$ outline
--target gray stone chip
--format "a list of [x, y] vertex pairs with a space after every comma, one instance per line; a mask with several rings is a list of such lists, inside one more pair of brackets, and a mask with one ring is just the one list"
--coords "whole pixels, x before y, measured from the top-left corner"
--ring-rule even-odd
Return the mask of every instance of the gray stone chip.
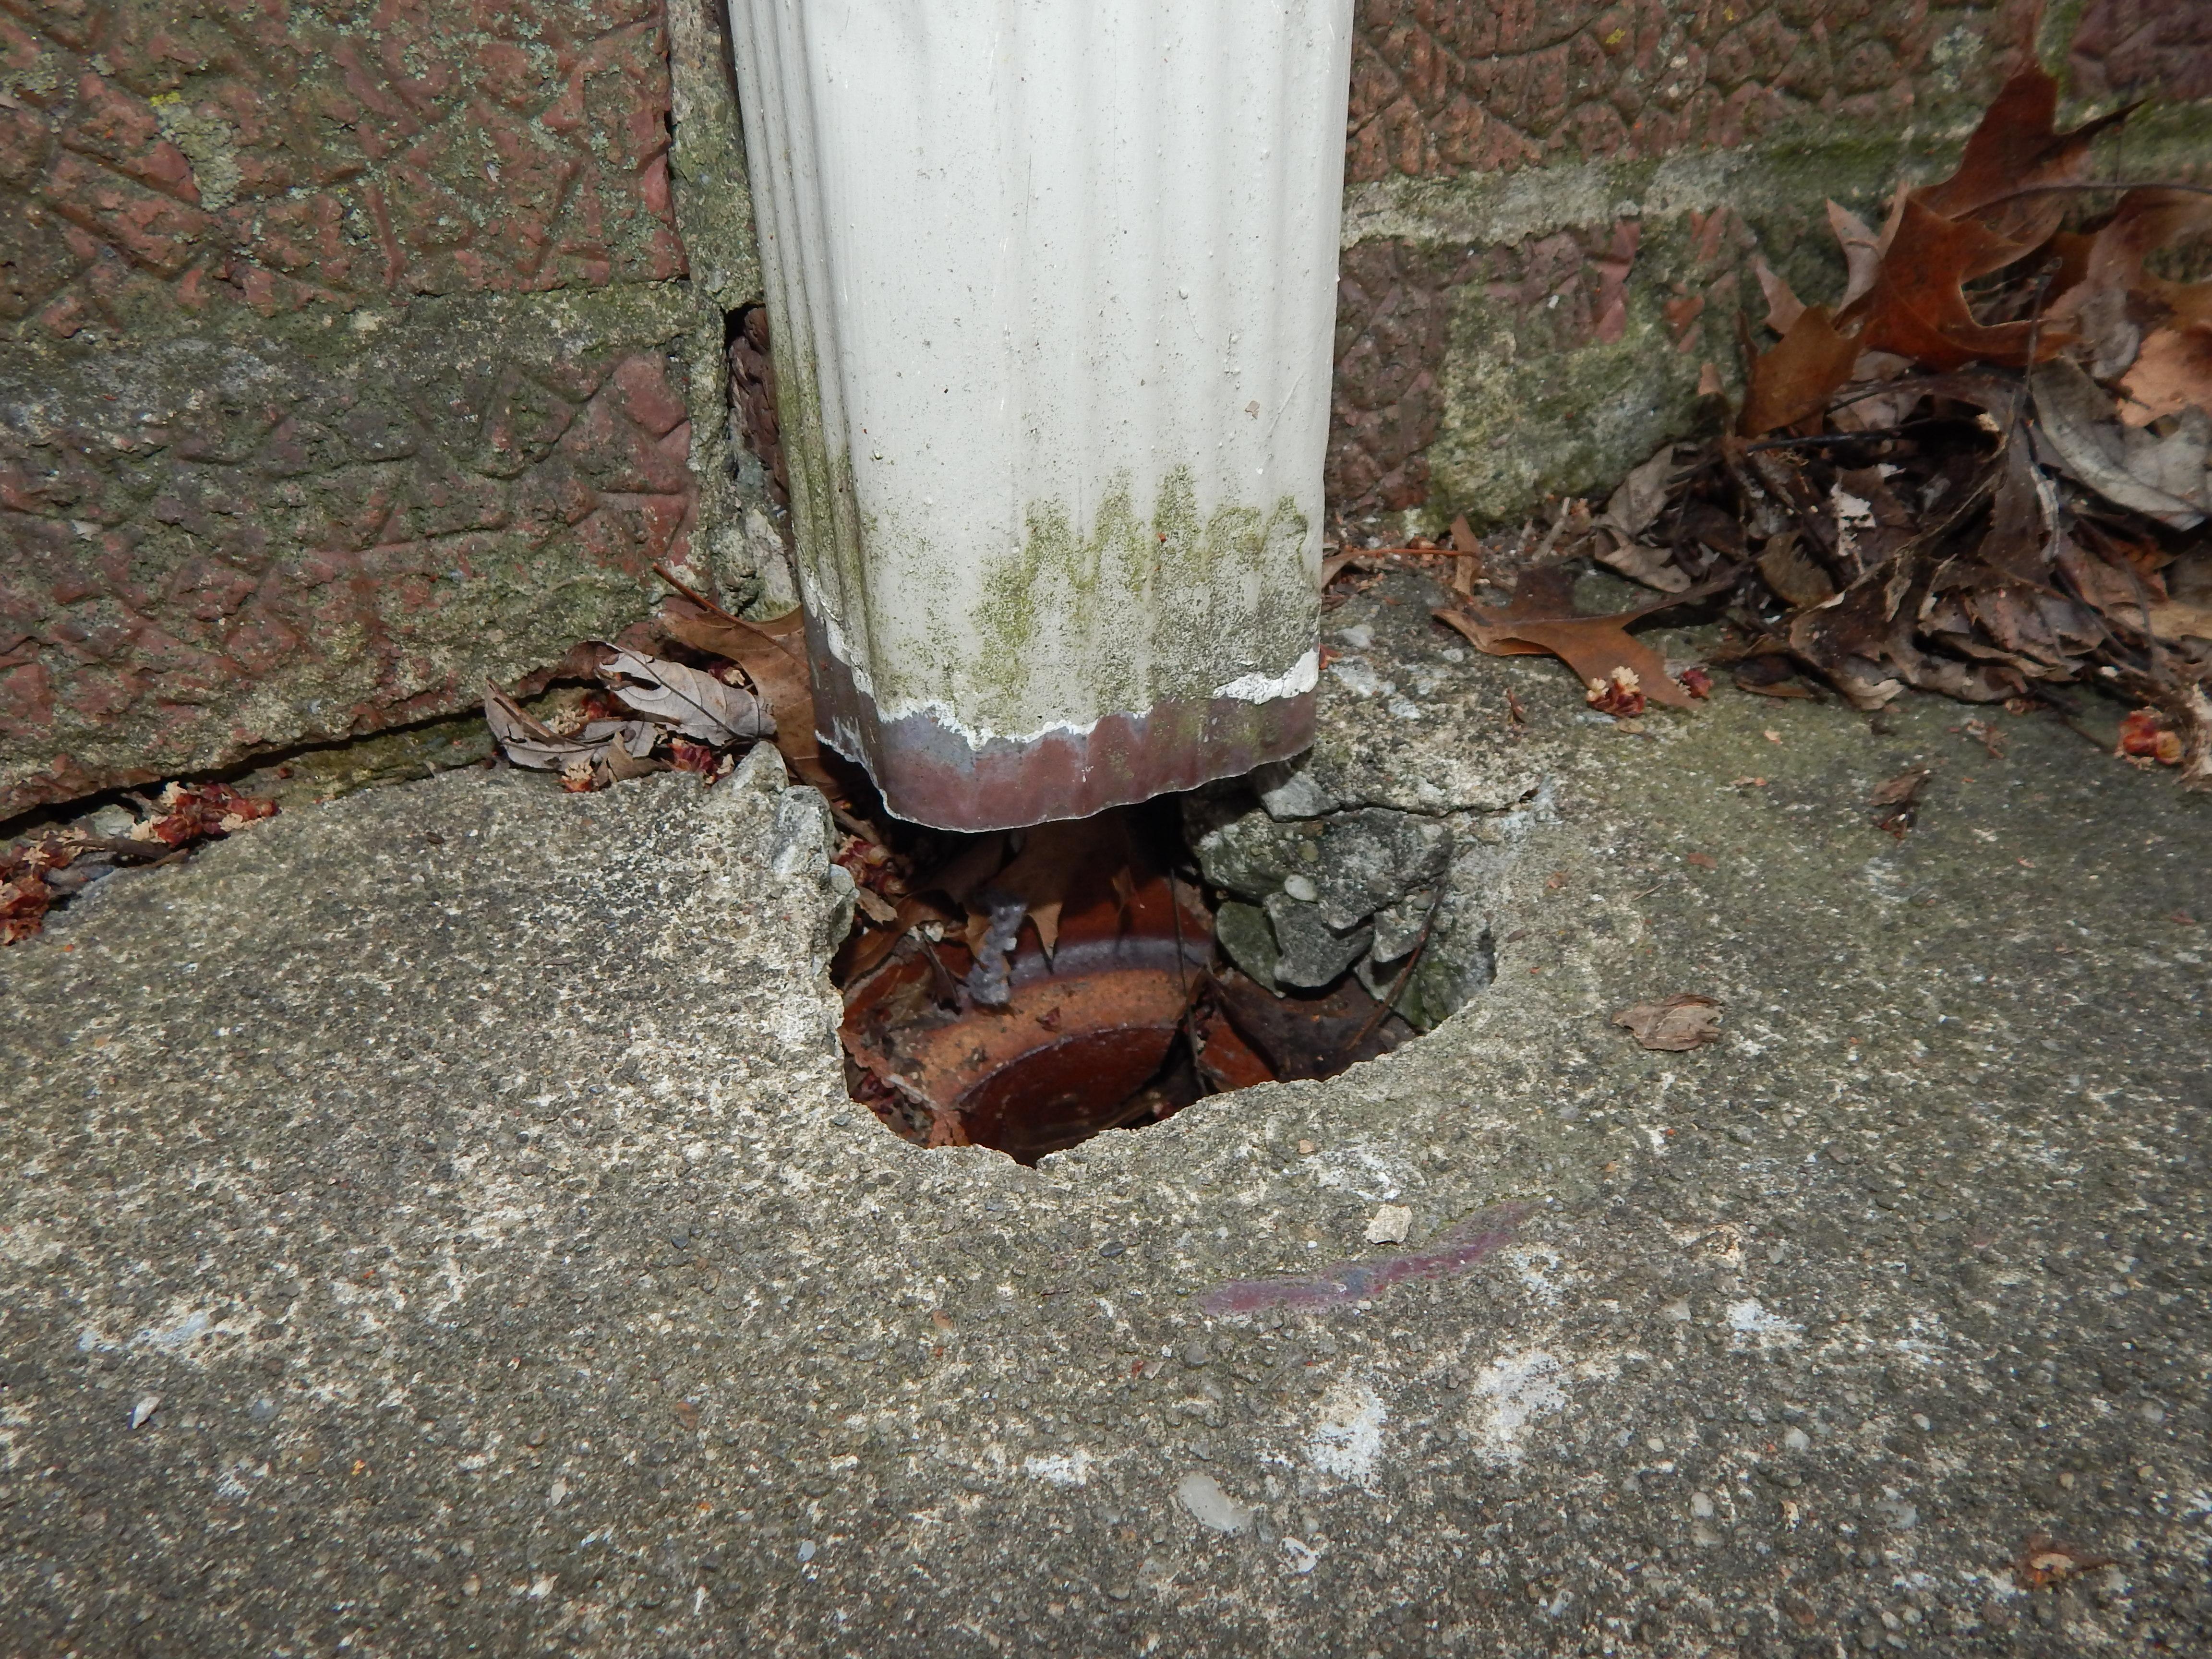
[[1303, 988], [1317, 988], [1328, 984], [1353, 965], [1366, 951], [1373, 936], [1372, 928], [1362, 925], [1346, 933], [1329, 927], [1321, 906], [1304, 904], [1279, 893], [1268, 896], [1265, 908], [1280, 950], [1274, 975], [1282, 984]]

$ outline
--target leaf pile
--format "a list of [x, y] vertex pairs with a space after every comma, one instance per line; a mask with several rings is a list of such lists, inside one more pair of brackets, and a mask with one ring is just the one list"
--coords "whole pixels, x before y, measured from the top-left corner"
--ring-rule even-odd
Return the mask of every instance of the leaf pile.
[[733, 665], [717, 672], [621, 647], [606, 647], [609, 653], [595, 670], [616, 706], [594, 697], [580, 706], [580, 721], [566, 732], [549, 726], [495, 686], [486, 686], [485, 717], [507, 759], [518, 766], [559, 772], [565, 787], [577, 792], [605, 787], [618, 780], [670, 769], [714, 773], [724, 760], [720, 752], [774, 733], [775, 720]]
[[122, 837], [102, 836], [80, 823], [0, 850], [0, 945], [12, 945], [39, 933], [51, 908], [120, 866], [167, 863], [206, 841], [221, 839], [252, 823], [276, 814], [276, 801], [248, 796], [221, 782], [186, 785], [172, 781], [155, 799], [127, 797], [143, 813]]
[[574, 708], [559, 729], [535, 717], [507, 691], [488, 684], [483, 705], [487, 721], [511, 764], [560, 773], [563, 787], [577, 793], [603, 788], [619, 780], [671, 769], [720, 776], [738, 748], [773, 739], [796, 777], [821, 789], [836, 807], [849, 806], [849, 789], [823, 763], [814, 732], [814, 709], [799, 612], [764, 623], [737, 618], [663, 572], [679, 593], [638, 631], [657, 645], [586, 642], [554, 672], [554, 678], [594, 677], [603, 688]]
[[[2147, 706], [2124, 740], [2125, 752], [2179, 766], [2191, 787], [2212, 787], [2212, 283], [2181, 283], [2154, 274], [2151, 261], [2212, 227], [2212, 194], [2194, 187], [2136, 186], [2108, 210], [2069, 228], [2066, 216], [2084, 200], [2091, 140], [2127, 110], [2063, 133], [2056, 130], [2057, 85], [2033, 60], [2010, 78], [1970, 139], [1953, 176], [1928, 186], [1901, 185], [1879, 231], [1832, 202], [1827, 216], [1847, 263], [1846, 286], [1831, 304], [1807, 305], [1762, 265], [1772, 346], [1756, 353], [1735, 431], [1703, 447], [1667, 447], [1630, 476], [1587, 532], [1600, 561], [1673, 596], [1718, 582], [1745, 642], [1734, 656], [1738, 685], [1769, 695], [1806, 695], [1791, 677], [1826, 683], [1861, 709], [1879, 709], [1908, 686], [1978, 702], [2039, 697], [2048, 686], [2093, 678]], [[1544, 644], [1527, 625], [1498, 615], [1483, 629]], [[1583, 622], [1576, 643], [1592, 648], [1599, 630]], [[1629, 660], [1647, 694], [1657, 690], [1646, 667]]]

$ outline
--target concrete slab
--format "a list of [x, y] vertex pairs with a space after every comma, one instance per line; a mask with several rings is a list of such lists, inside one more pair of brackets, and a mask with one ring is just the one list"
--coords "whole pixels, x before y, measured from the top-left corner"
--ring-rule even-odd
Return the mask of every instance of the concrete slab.
[[[1560, 670], [1463, 657], [1435, 691], [1472, 745], [1497, 742], [1509, 684], [1528, 708], [1540, 791], [1495, 811], [1498, 981], [1428, 1038], [1334, 1080], [1249, 1091], [1023, 1170], [988, 1152], [917, 1151], [844, 1100], [823, 963], [842, 909], [814, 799], [754, 765], [714, 789], [669, 776], [574, 798], [517, 774], [461, 773], [285, 815], [167, 871], [114, 878], [1, 962], [5, 1231], [0, 1231], [0, 1645], [17, 1653], [238, 1654], [2061, 1654], [2212, 1643], [2205, 1170], [2206, 807], [2042, 720], [2003, 717], [2004, 758], [1956, 732], [1967, 710], [1916, 701], [1882, 721], [1734, 695], [1634, 735], [1587, 723]], [[1728, 1004], [1716, 1047], [1652, 1054], [1607, 1022], [1626, 1003], [1681, 989]], [[1409, 684], [1420, 595], [1386, 586], [1336, 622], [1375, 621], [1376, 672]], [[1869, 825], [1872, 787], [1913, 763], [1936, 769], [1919, 825], [1900, 842]], [[2037, 1590], [2024, 1549], [2112, 1558]]]

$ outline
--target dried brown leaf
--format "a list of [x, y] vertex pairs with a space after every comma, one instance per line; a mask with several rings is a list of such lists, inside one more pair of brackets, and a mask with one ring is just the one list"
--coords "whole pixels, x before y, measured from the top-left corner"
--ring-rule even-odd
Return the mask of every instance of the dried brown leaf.
[[534, 769], [561, 771], [591, 767], [611, 740], [611, 734], [564, 736], [554, 733], [505, 693], [487, 684], [484, 707], [485, 719], [509, 763]]
[[1827, 307], [1805, 307], [1774, 349], [1760, 355], [1753, 364], [1738, 429], [1745, 437], [1755, 437], [1806, 421], [1821, 413], [1848, 378], [1862, 351], [1858, 341], [1838, 331]]
[[1753, 270], [1768, 305], [1765, 325], [1779, 336], [1788, 334], [1806, 308], [1785, 280], [1772, 270], [1761, 256], [1754, 258]]
[[2065, 329], [2033, 320], [1985, 325], [1974, 318], [1961, 286], [1971, 276], [2018, 257], [2001, 237], [1975, 221], [1947, 219], [1917, 194], [1906, 199], [1893, 238], [1871, 288], [1836, 315], [1835, 330], [1866, 349], [1893, 351], [1930, 368], [1947, 371], [1978, 361], [2017, 367], [2027, 364], [2031, 349], [2039, 362], [2057, 354], [2072, 337]]
[[1838, 303], [1839, 308], [1849, 306], [1872, 288], [1880, 270], [1882, 257], [1881, 236], [1856, 216], [1832, 199], [1826, 203], [1827, 219], [1845, 257], [1847, 274], [1845, 290]]
[[2055, 128], [2058, 84], [2034, 59], [2031, 42], [2023, 64], [2004, 83], [1965, 145], [1958, 167], [1948, 179], [1913, 193], [1930, 212], [1952, 219], [1975, 218], [1996, 244], [1983, 262], [1963, 272], [1966, 277], [1987, 274], [2045, 241], [2058, 227], [2067, 206], [2063, 193], [2021, 194], [2040, 185], [2077, 182], [2086, 177], [2093, 142], [2100, 131], [2128, 118], [2134, 106], [2124, 106], [2061, 135]]
[[1667, 672], [1664, 658], [1626, 631], [1629, 623], [1723, 590], [1735, 579], [1735, 568], [1725, 568], [1682, 592], [1624, 612], [1597, 616], [1581, 615], [1572, 610], [1573, 572], [1565, 565], [1550, 565], [1523, 571], [1506, 606], [1501, 610], [1478, 606], [1433, 611], [1433, 616], [1491, 655], [1551, 654], [1568, 664], [1585, 689], [1593, 681], [1611, 681], [1617, 668], [1632, 670], [1648, 698], [1671, 707], [1689, 708], [1692, 702], [1687, 692]]
[[2158, 328], [2143, 336], [2131, 366], [2118, 383], [2126, 399], [2119, 406], [2120, 418], [2130, 427], [2141, 427], [2161, 417], [2191, 409], [2212, 414], [2212, 325], [2198, 325], [2184, 328]]
[[620, 701], [681, 733], [717, 746], [772, 735], [775, 725], [752, 693], [686, 665], [627, 650], [617, 650], [599, 672]]
[[2030, 379], [2040, 431], [2068, 471], [2080, 482], [2118, 505], [2141, 512], [2175, 529], [2189, 530], [2203, 522], [2205, 514], [2192, 503], [2141, 478], [2126, 463], [2125, 434], [2112, 402], [2078, 365], [2060, 357], [2035, 368]]
[[1637, 1003], [1613, 1015], [1611, 1024], [1628, 1030], [1641, 1047], [1661, 1052], [1687, 1052], [1717, 1041], [1723, 1005], [1716, 999], [1695, 994], [1677, 994], [1660, 1000]]

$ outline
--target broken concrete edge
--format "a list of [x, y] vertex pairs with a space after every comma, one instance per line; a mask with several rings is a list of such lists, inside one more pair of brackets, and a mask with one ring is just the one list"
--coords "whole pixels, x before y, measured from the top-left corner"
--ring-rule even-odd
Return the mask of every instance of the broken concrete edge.
[[690, 564], [700, 588], [735, 614], [761, 621], [787, 614], [799, 604], [787, 544], [787, 517], [772, 505], [761, 464], [747, 449], [731, 407], [728, 348], [738, 314], [763, 299], [763, 279], [726, 15], [716, 0], [670, 0], [667, 11], [673, 133], [671, 154], [672, 200], [702, 315], [690, 342], [689, 392], [694, 437], [690, 462], [700, 500]]

